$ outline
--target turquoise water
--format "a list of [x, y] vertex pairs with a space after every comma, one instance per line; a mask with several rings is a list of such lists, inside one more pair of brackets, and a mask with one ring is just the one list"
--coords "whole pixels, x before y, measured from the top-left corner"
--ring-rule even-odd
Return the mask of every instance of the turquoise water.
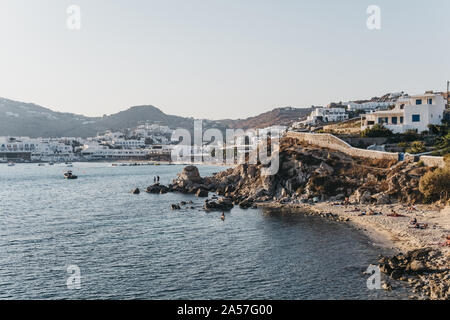
[[[142, 190], [153, 182], [153, 176], [160, 175], [162, 183], [167, 184], [181, 171], [182, 166], [163, 166], [117, 167], [102, 163], [82, 163], [70, 168], [80, 179], [70, 181], [63, 179], [64, 165], [39, 167], [35, 164], [19, 164], [12, 168], [0, 163], [0, 299], [335, 299], [378, 299], [407, 297], [404, 288], [391, 292], [367, 290], [364, 272], [370, 263], [375, 263], [380, 252], [364, 235], [344, 224], [298, 214], [267, 213], [260, 210], [235, 208], [221, 221], [219, 212], [206, 213], [201, 208], [203, 200], [190, 195], [174, 194], [159, 195], [147, 194], [133, 195], [128, 191], [138, 186]], [[80, 289], [67, 288], [68, 265], [78, 265], [81, 275]], [[193, 200], [195, 209], [170, 210], [170, 203]], [[201, 175], [207, 175], [223, 169], [218, 167], [200, 166]]]

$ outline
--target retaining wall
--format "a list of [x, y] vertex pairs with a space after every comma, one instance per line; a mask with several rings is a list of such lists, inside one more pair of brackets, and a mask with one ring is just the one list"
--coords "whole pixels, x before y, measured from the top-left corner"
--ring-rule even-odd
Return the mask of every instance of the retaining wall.
[[422, 161], [423, 162], [425, 166], [434, 167], [434, 166], [442, 168], [445, 166], [444, 157], [430, 156], [420, 156], [420, 161]]
[[399, 157], [398, 153], [387, 152], [371, 150], [361, 149], [353, 147], [344, 141], [330, 134], [318, 134], [298, 132], [286, 132], [286, 137], [296, 138], [307, 143], [321, 147], [328, 148], [334, 150], [339, 151], [354, 157], [361, 157], [375, 159], [382, 159], [393, 160], [398, 161]]

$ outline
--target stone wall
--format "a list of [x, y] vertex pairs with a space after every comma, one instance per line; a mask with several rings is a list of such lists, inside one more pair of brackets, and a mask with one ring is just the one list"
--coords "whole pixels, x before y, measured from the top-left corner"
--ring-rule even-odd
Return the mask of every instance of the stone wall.
[[420, 156], [420, 161], [422, 161], [423, 162], [425, 166], [434, 167], [438, 167], [442, 168], [445, 166], [444, 157], [430, 156]]
[[286, 132], [286, 137], [296, 138], [307, 143], [321, 147], [327, 148], [339, 151], [354, 157], [361, 157], [375, 159], [382, 159], [393, 160], [398, 161], [398, 153], [384, 152], [371, 150], [361, 149], [353, 147], [344, 141], [330, 134], [318, 134], [298, 132]]

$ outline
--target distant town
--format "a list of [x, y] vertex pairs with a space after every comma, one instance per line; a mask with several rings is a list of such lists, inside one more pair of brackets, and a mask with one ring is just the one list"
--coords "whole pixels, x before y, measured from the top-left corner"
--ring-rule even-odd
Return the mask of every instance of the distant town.
[[[372, 129], [382, 128], [393, 134], [415, 133], [419, 135], [429, 131], [431, 125], [439, 126], [448, 115], [446, 108], [448, 93], [428, 91], [423, 94], [409, 95], [403, 92], [390, 93], [383, 96], [365, 100], [331, 103], [325, 107], [319, 106], [312, 106], [310, 114], [303, 118], [293, 120], [287, 125], [275, 122], [270, 126], [263, 128], [255, 128], [258, 133], [257, 137], [253, 137], [247, 142], [227, 147], [254, 149], [260, 141], [262, 135], [269, 131], [276, 132], [296, 131], [305, 132], [326, 132], [343, 135], [358, 137]], [[78, 137], [36, 138], [17, 136], [6, 136], [0, 137], [0, 162], [57, 162], [90, 161], [143, 160], [170, 161], [170, 155], [179, 141], [172, 138], [175, 128], [146, 121], [134, 127], [120, 130], [109, 130], [99, 133], [93, 137], [84, 138]], [[217, 144], [205, 142], [201, 147], [192, 148], [192, 154], [203, 155], [210, 154]], [[385, 147], [382, 143], [364, 147], [385, 151]], [[420, 152], [430, 151], [424, 146]], [[402, 145], [397, 142], [396, 149]], [[405, 150], [408, 145], [403, 145]], [[225, 149], [225, 146], [218, 146]]]

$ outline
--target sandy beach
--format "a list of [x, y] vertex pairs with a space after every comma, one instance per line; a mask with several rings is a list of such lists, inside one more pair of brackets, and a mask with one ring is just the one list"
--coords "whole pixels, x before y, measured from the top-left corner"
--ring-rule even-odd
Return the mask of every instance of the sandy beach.
[[[428, 272], [411, 277], [401, 275], [400, 279], [409, 282], [416, 296], [410, 297], [425, 299], [431, 298], [448, 299], [448, 283], [450, 279], [449, 271], [450, 265], [450, 246], [443, 246], [446, 240], [446, 236], [450, 234], [450, 207], [441, 207], [434, 205], [416, 205], [413, 210], [408, 210], [408, 206], [400, 204], [378, 205], [343, 205], [324, 202], [313, 204], [295, 204], [291, 203], [283, 204], [273, 202], [269, 203], [259, 203], [257, 207], [266, 208], [273, 208], [295, 212], [319, 215], [350, 224], [362, 231], [372, 240], [374, 245], [391, 250], [397, 255], [391, 258], [395, 261], [397, 257], [402, 258], [405, 254], [421, 249], [425, 250], [430, 249], [434, 252], [433, 258], [427, 262]], [[428, 224], [427, 228], [423, 229], [412, 228], [410, 221], [415, 218], [420, 223]], [[362, 211], [368, 212], [370, 207], [377, 215], [361, 215]], [[401, 216], [397, 217], [388, 216], [393, 210]]]
[[[338, 205], [328, 202], [323, 202], [314, 204], [301, 204], [259, 203], [258, 207], [283, 208], [301, 212], [306, 211], [319, 214], [328, 213], [339, 216], [342, 220], [349, 218], [348, 222], [366, 233], [374, 242], [374, 244], [400, 252], [403, 252], [426, 247], [432, 247], [441, 251], [448, 257], [450, 256], [450, 247], [444, 247], [440, 244], [445, 242], [445, 236], [450, 235], [450, 207], [443, 208], [433, 205], [418, 205], [414, 206], [415, 210], [409, 211], [406, 205], [399, 204], [377, 205]], [[420, 229], [412, 228], [409, 222], [415, 217], [419, 223], [425, 223], [429, 225], [426, 229]], [[362, 211], [366, 211], [370, 208], [375, 212], [382, 213], [377, 215], [360, 215]], [[390, 217], [391, 210], [405, 217]]]

